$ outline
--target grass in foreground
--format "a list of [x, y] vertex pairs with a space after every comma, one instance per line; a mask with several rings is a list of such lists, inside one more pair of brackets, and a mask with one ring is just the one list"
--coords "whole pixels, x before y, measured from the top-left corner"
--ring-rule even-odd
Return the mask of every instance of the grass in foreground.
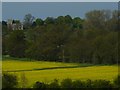
[[[36, 61], [26, 61], [10, 60], [4, 60], [2, 63], [3, 69], [2, 67], [3, 71], [10, 71], [14, 70], [12, 71], [19, 70], [27, 70], [25, 71], [16, 72], [12, 72], [10, 73], [16, 74], [19, 78], [19, 82], [21, 82], [21, 75], [25, 74], [25, 76], [27, 80], [28, 84], [27, 86], [30, 87], [37, 81], [41, 81], [46, 83], [50, 83], [52, 80], [57, 79], [60, 81], [61, 81], [66, 78], [70, 78], [74, 80], [80, 79], [81, 80], [85, 80], [90, 79], [94, 80], [99, 79], [111, 80], [112, 81], [118, 74], [118, 69], [117, 65], [103, 66], [95, 66], [81, 67], [83, 66], [87, 66], [85, 65], [73, 63], [66, 63], [52, 62]], [[73, 67], [75, 68], [61, 68], [53, 69], [37, 70], [33, 70], [34, 69], [47, 68], [51, 68], [53, 67]], [[27, 71], [28, 70], [32, 70], [34, 71]], [[74, 67], [76, 66], [80, 66], [78, 67]]]

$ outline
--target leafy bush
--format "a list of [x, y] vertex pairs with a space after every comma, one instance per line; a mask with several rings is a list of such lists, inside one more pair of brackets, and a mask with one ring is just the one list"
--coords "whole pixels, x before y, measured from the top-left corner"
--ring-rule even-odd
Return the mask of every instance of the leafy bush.
[[105, 80], [100, 80], [102, 79], [98, 80], [94, 80], [94, 81], [89, 79], [85, 81], [77, 80], [72, 81], [72, 79], [65, 79], [61, 81], [61, 84], [58, 83], [58, 80], [55, 79], [54, 81], [49, 84], [45, 84], [40, 82], [36, 82], [33, 88], [45, 89], [49, 90], [47, 89], [51, 89], [51, 90], [55, 88], [57, 88], [57, 90], [64, 90], [62, 89], [67, 90], [73, 89], [76, 90], [79, 88], [79, 90], [89, 89], [87, 90], [92, 89], [96, 88], [95, 89], [95, 90], [100, 88], [104, 89], [102, 88], [105, 88], [105, 90], [109, 90], [109, 89], [113, 88], [117, 88], [118, 84], [118, 78], [114, 80], [114, 83], [117, 85], [115, 87], [112, 85], [114, 84], [109, 81]]
[[59, 81], [55, 79], [54, 81], [49, 84], [49, 88], [57, 88], [57, 90], [61, 87], [60, 86], [58, 82]]
[[92, 88], [93, 87], [92, 84], [93, 86], [93, 81], [89, 79], [87, 80], [86, 80], [84, 84], [86, 86], [83, 88]]
[[72, 87], [73, 88], [84, 88], [85, 86], [85, 82], [79, 80], [75, 80], [74, 82], [73, 80]]
[[97, 80], [93, 81], [93, 88], [112, 88], [112, 83], [111, 85], [110, 81], [104, 80]]
[[42, 82], [37, 81], [33, 86], [33, 88], [38, 88], [43, 90], [44, 89], [48, 88], [48, 84], [46, 84]]
[[115, 87], [120, 88], [120, 75], [118, 75], [114, 80], [114, 85]]
[[5, 73], [5, 74], [2, 75], [2, 88], [16, 88], [18, 84], [18, 81], [16, 76], [14, 75]]
[[67, 78], [69, 79], [66, 79], [62, 80], [61, 84], [61, 88], [72, 88], [72, 84], [73, 84], [71, 79]]

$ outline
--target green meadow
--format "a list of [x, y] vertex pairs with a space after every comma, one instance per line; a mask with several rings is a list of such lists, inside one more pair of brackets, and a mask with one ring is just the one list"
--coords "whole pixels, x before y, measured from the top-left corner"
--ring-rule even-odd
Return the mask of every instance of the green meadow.
[[66, 78], [70, 78], [74, 80], [80, 79], [81, 80], [85, 80], [90, 79], [94, 80], [99, 79], [103, 79], [112, 81], [117, 75], [118, 73], [118, 66], [116, 65], [95, 65], [87, 64], [69, 63], [54, 62], [42, 61], [33, 61], [35, 60], [30, 61], [18, 60], [7, 59], [2, 61], [2, 69], [4, 73], [8, 72], [6, 73], [16, 74], [18, 77], [19, 82], [21, 83], [21, 76], [24, 74], [26, 78], [27, 82], [27, 87], [32, 87], [33, 84], [37, 81], [46, 82], [44, 83], [49, 83], [55, 79], [59, 79], [57, 80], [61, 81]]

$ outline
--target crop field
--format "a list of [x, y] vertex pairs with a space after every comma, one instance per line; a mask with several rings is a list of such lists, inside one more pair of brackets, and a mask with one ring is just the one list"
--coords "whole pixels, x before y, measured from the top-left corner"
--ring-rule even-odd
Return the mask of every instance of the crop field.
[[78, 79], [83, 80], [91, 79], [93, 80], [100, 79], [111, 80], [111, 81], [117, 76], [118, 72], [118, 66], [116, 65], [101, 65], [96, 66], [88, 64], [84, 64], [70, 63], [51, 62], [41, 61], [27, 61], [13, 60], [9, 59], [7, 60], [3, 60], [2, 63], [2, 68], [3, 72], [11, 73], [12, 74], [16, 74], [18, 77], [20, 83], [21, 81], [21, 76], [24, 74], [26, 78], [27, 82], [27, 87], [31, 87], [36, 81], [41, 81], [46, 83], [50, 83], [52, 80], [57, 79], [60, 81], [66, 78], [70, 78], [74, 80]]

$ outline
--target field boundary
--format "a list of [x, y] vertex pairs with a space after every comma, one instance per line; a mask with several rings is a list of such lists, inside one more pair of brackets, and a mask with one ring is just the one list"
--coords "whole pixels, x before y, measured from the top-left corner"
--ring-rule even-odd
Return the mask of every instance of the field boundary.
[[47, 70], [60, 69], [65, 69], [74, 68], [85, 67], [94, 66], [92, 65], [85, 66], [87, 65], [83, 66], [69, 66], [65, 67], [67, 66], [61, 67], [56, 67], [44, 68], [38, 68], [32, 69], [20, 70], [15, 70], [3, 71], [4, 72], [17, 72], [30, 71], [36, 71], [43, 70]]

